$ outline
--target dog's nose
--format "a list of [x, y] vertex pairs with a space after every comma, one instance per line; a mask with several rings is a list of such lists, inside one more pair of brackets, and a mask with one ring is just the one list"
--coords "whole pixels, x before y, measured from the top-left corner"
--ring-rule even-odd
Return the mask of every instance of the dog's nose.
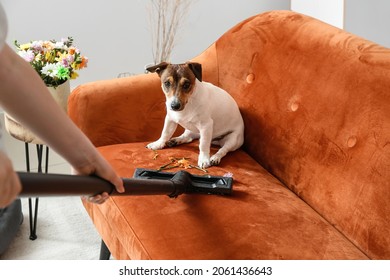
[[171, 105], [171, 109], [175, 111], [179, 110], [181, 106], [181, 103], [180, 102], [175, 100], [176, 101], [172, 101]]

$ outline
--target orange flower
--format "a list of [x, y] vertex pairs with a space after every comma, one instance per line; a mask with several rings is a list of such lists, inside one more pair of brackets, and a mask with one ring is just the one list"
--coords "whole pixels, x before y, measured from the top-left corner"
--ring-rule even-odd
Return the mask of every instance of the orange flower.
[[70, 55], [76, 54], [75, 53], [76, 48], [72, 47], [70, 47], [69, 50], [68, 49]]
[[79, 69], [81, 69], [85, 67], [87, 67], [88, 59], [87, 57], [82, 56], [82, 60], [79, 66]]

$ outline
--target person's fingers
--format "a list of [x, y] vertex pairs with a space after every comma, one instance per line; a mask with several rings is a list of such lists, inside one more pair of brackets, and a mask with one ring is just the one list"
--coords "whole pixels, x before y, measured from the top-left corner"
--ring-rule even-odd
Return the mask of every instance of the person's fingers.
[[98, 195], [87, 197], [85, 196], [81, 198], [85, 201], [86, 201], [97, 204], [101, 204], [105, 202], [109, 197], [108, 193], [104, 192], [104, 193]]
[[115, 186], [116, 190], [120, 193], [123, 193], [125, 190], [123, 183], [123, 180], [115, 174], [114, 175], [111, 179], [108, 180]]
[[123, 184], [123, 180], [115, 173], [114, 169], [110, 166], [108, 162], [104, 161], [96, 170], [96, 175], [112, 183], [115, 187], [118, 192], [121, 193], [125, 191]]

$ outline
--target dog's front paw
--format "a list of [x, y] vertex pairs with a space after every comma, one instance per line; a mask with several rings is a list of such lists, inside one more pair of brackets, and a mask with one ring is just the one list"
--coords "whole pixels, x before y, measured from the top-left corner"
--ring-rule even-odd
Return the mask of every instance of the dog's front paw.
[[198, 165], [199, 167], [204, 169], [210, 167], [211, 165], [210, 161], [210, 157], [207, 155], [199, 155], [198, 161]]
[[160, 141], [157, 141], [153, 142], [147, 145], [146, 148], [153, 150], [159, 150], [164, 148], [165, 146], [165, 142]]
[[221, 157], [217, 155], [213, 155], [210, 159], [210, 164], [214, 166], [219, 164], [221, 160]]
[[178, 145], [178, 141], [174, 138], [170, 139], [170, 140], [166, 142], [166, 146], [169, 147], [173, 147]]

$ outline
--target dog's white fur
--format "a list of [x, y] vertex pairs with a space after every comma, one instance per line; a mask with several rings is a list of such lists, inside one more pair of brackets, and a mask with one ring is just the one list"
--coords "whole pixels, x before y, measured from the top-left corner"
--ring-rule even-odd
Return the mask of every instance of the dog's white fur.
[[[199, 149], [198, 166], [204, 168], [219, 164], [221, 160], [228, 152], [236, 150], [243, 144], [244, 138], [244, 123], [238, 107], [233, 98], [224, 90], [210, 83], [200, 81], [195, 78], [195, 86], [183, 110], [179, 111], [175, 111], [171, 109], [171, 104], [175, 96], [169, 97], [162, 84], [163, 91], [166, 93], [166, 100], [167, 114], [165, 118], [164, 127], [160, 138], [156, 141], [147, 145], [147, 148], [154, 150], [161, 149], [167, 146], [174, 146], [180, 144], [188, 143], [196, 139], [200, 139]], [[171, 138], [175, 131], [178, 124], [185, 128], [184, 132], [180, 137]], [[210, 157], [210, 149], [211, 143], [221, 146], [217, 153]]]

